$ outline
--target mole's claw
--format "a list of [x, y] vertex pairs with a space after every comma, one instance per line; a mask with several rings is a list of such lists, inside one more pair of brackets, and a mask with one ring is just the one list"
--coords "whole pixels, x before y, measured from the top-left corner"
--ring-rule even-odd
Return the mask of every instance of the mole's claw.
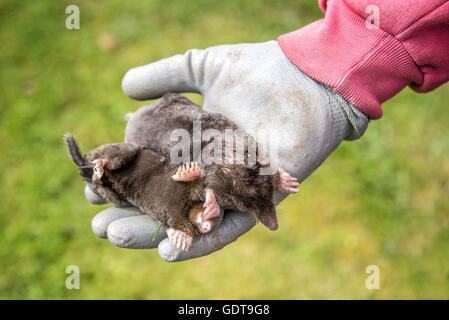
[[201, 170], [197, 163], [191, 162], [193, 163], [181, 165], [178, 169], [175, 175], [171, 176], [174, 181], [180, 181], [185, 182], [192, 181], [196, 179], [200, 176], [201, 172]]
[[168, 228], [167, 233], [168, 237], [173, 244], [174, 245], [178, 248], [180, 248], [185, 251], [189, 250], [192, 244], [193, 238], [183, 231], [176, 229], [172, 228]]
[[278, 187], [279, 191], [286, 193], [296, 193], [300, 191], [301, 190], [296, 189], [297, 186], [299, 186], [299, 182], [297, 182], [298, 179], [294, 177], [291, 177], [285, 170], [281, 169], [278, 170], [279, 178]]
[[98, 182], [102, 177], [104, 173], [104, 167], [108, 162], [108, 160], [106, 159], [96, 159], [91, 162], [92, 163], [94, 164], [92, 179], [92, 180], [94, 183]]

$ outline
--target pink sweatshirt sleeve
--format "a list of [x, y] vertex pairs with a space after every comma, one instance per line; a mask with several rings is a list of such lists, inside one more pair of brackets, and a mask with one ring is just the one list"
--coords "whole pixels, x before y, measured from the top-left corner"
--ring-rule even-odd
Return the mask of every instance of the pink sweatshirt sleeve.
[[278, 42], [281, 48], [290, 61], [312, 78], [331, 87], [344, 98], [372, 119], [379, 119], [382, 115], [381, 103], [391, 98], [408, 85], [417, 92], [429, 92], [449, 80], [449, 2], [445, 0], [319, 0], [320, 6], [325, 13], [325, 17], [302, 28], [280, 36]]

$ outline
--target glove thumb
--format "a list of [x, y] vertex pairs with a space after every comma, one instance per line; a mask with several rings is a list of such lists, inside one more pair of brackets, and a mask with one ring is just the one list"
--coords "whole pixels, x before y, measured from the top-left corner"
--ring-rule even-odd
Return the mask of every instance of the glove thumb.
[[159, 97], [168, 92], [188, 92], [201, 93], [204, 86], [206, 60], [207, 56], [208, 50], [191, 49], [182, 55], [180, 54], [145, 65], [130, 69], [125, 75], [122, 81], [122, 88], [125, 94], [131, 98], [138, 100], [146, 100]]

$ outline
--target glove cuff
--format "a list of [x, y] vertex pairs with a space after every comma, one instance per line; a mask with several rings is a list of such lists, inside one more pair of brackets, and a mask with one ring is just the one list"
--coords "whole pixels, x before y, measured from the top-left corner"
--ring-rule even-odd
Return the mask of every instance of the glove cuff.
[[321, 84], [328, 98], [330, 111], [334, 128], [336, 144], [339, 144], [342, 140], [346, 140], [350, 141], [359, 139], [365, 132], [369, 123], [369, 118], [354, 106], [348, 102], [338, 94], [331, 88], [323, 84]]

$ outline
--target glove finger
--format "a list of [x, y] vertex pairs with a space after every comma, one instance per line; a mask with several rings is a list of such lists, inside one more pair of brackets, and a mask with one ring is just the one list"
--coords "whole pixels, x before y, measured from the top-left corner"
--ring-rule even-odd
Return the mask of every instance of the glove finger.
[[[165, 229], [162, 225], [159, 231], [158, 230], [160, 223], [154, 219], [146, 215], [141, 215], [137, 216], [133, 216], [119, 219], [110, 223], [107, 230], [107, 235], [110, 242], [119, 247], [135, 249], [145, 249], [156, 248], [161, 241], [167, 237]], [[156, 231], [157, 235], [155, 237]]]
[[107, 202], [106, 200], [91, 189], [86, 185], [84, 190], [84, 194], [87, 200], [93, 204], [99, 205], [106, 204]]
[[256, 223], [256, 220], [252, 214], [232, 211], [227, 211], [224, 215], [221, 225], [215, 230], [207, 234], [202, 235], [193, 241], [192, 247], [187, 252], [177, 248], [171, 242], [168, 238], [164, 240], [159, 244], [158, 249], [159, 255], [168, 262], [182, 261], [207, 255], [221, 249], [228, 244], [234, 241], [243, 234], [250, 230]]
[[93, 232], [99, 237], [104, 239], [108, 238], [108, 232], [107, 234], [108, 227], [113, 221], [127, 217], [134, 216], [143, 215], [137, 208], [133, 207], [125, 208], [120, 208], [112, 207], [98, 213], [92, 220], [91, 224]]

